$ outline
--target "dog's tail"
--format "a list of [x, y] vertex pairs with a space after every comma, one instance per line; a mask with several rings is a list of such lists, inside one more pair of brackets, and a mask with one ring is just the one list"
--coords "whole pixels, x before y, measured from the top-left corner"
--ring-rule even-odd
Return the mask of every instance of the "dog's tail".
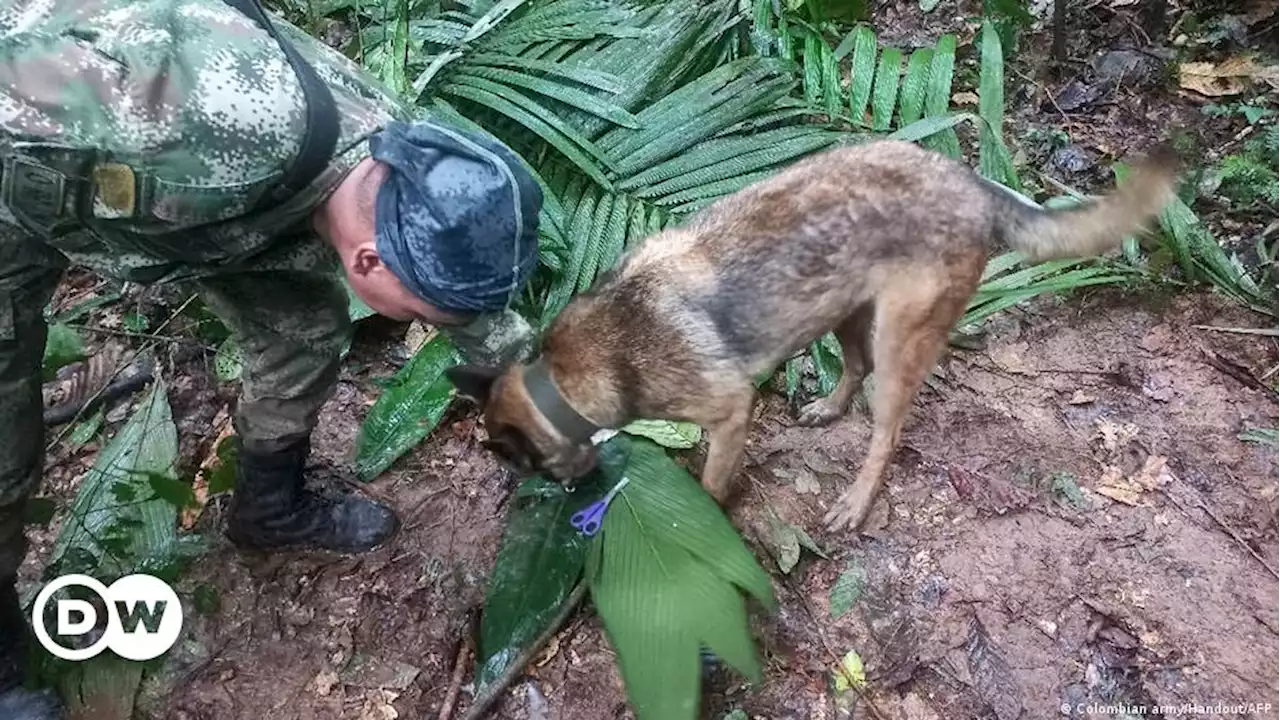
[[1111, 193], [1070, 208], [1047, 210], [1034, 205], [995, 183], [987, 183], [1001, 197], [996, 239], [1033, 262], [1098, 255], [1119, 246], [1124, 238], [1141, 230], [1174, 196], [1180, 164], [1175, 153], [1166, 146], [1159, 146], [1148, 154]]

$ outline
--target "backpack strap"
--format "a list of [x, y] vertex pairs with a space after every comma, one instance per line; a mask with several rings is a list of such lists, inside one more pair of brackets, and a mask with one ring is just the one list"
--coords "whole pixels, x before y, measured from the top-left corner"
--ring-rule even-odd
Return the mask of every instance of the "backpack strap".
[[277, 202], [282, 202], [303, 190], [323, 171], [330, 161], [339, 135], [339, 124], [335, 104], [329, 89], [321, 80], [314, 69], [276, 29], [258, 0], [223, 0], [228, 4], [252, 19], [277, 41], [299, 80], [306, 102], [306, 129], [299, 151], [280, 184], [269, 198]]

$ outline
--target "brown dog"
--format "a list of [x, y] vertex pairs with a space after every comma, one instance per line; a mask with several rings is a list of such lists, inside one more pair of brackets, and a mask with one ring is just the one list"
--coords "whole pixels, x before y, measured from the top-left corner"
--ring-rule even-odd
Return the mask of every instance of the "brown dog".
[[591, 434], [641, 418], [689, 421], [708, 429], [711, 441], [701, 478], [706, 491], [723, 503], [740, 462], [756, 395], [753, 381], [831, 330], [841, 342], [845, 367], [835, 392], [802, 408], [800, 424], [823, 425], [844, 414], [864, 377], [874, 369], [873, 434], [857, 479], [825, 517], [830, 529], [857, 528], [871, 507], [915, 396], [978, 284], [989, 254], [1003, 245], [1020, 252], [1030, 261], [1087, 256], [1110, 250], [1156, 215], [1173, 193], [1177, 165], [1167, 152], [1156, 153], [1111, 195], [1077, 208], [1047, 212], [977, 175], [968, 166], [905, 142], [883, 141], [826, 151], [708, 206], [682, 227], [667, 230], [642, 242], [588, 292], [574, 298], [548, 329], [540, 358], [532, 365], [489, 370], [463, 366], [449, 371], [457, 389], [484, 407], [488, 447], [522, 472], [545, 471], [565, 483], [586, 473], [596, 463]]

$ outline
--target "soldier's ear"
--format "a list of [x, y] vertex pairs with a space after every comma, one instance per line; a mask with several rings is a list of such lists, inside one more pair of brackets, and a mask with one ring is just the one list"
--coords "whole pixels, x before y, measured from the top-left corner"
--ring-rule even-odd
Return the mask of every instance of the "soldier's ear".
[[470, 365], [460, 365], [446, 369], [446, 375], [456, 388], [458, 395], [470, 399], [482, 408], [487, 405], [493, 384], [502, 373], [501, 369]]

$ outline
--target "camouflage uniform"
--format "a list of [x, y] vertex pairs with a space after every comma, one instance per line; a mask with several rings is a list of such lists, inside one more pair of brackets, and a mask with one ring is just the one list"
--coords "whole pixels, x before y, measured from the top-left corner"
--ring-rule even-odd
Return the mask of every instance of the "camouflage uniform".
[[[219, 0], [18, 0], [0, 13], [0, 321], [0, 578], [17, 566], [25, 549], [5, 541], [21, 531], [16, 508], [37, 484], [42, 462], [41, 365], [46, 330], [42, 312], [68, 262], [141, 284], [192, 280], [209, 306], [227, 322], [245, 353], [243, 395], [235, 417], [239, 436], [264, 448], [309, 435], [321, 406], [334, 390], [341, 352], [349, 336], [348, 302], [336, 253], [310, 230], [310, 216], [350, 169], [368, 156], [367, 138], [389, 119], [410, 119], [410, 111], [345, 57], [277, 18], [276, 27], [312, 65], [333, 94], [341, 125], [333, 162], [304, 192], [265, 212], [245, 215], [276, 183], [299, 148], [307, 114], [298, 80], [275, 41], [249, 19]], [[455, 333], [464, 351], [475, 348], [484, 361], [502, 348], [485, 347], [495, 319], [478, 320], [473, 333]]]

